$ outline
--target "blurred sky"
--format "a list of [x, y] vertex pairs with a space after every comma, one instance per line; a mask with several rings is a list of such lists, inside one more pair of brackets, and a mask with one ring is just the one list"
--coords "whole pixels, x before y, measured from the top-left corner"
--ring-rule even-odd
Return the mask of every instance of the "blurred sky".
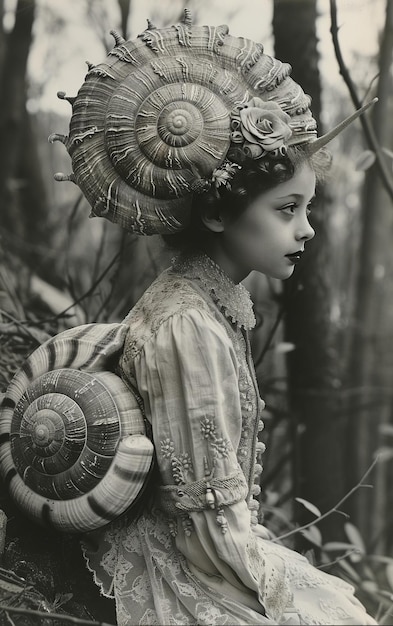
[[[65, 105], [56, 97], [57, 91], [64, 91], [69, 95], [75, 95], [83, 80], [87, 70], [85, 60], [98, 64], [105, 56], [105, 51], [91, 22], [85, 20], [85, 0], [37, 0], [38, 5], [34, 34], [34, 41], [29, 60], [29, 72], [33, 86], [31, 91], [30, 110], [54, 110], [62, 114]], [[228, 23], [232, 35], [244, 36], [263, 43], [268, 54], [273, 54], [273, 42], [271, 34], [271, 22], [274, 0], [190, 0], [188, 5], [195, 15], [195, 23], [219, 24]], [[378, 48], [378, 36], [384, 20], [385, 0], [337, 0], [340, 29], [339, 36], [344, 58], [356, 82], [359, 62], [357, 55], [374, 56]], [[132, 11], [129, 24], [131, 38], [146, 29], [146, 18], [151, 18], [159, 27], [164, 21], [176, 21], [184, 1], [180, 0], [131, 0]], [[330, 36], [329, 0], [319, 0], [318, 35], [320, 42], [322, 85], [334, 84], [339, 88], [346, 89], [338, 72]], [[116, 0], [106, 0], [103, 4], [97, 0], [95, 7], [102, 18], [104, 32], [108, 33], [111, 28], [119, 28], [119, 13]], [[5, 6], [10, 10], [6, 17], [6, 26], [12, 26], [12, 10], [17, 0], [5, 0]], [[361, 69], [363, 82], [367, 67]]]

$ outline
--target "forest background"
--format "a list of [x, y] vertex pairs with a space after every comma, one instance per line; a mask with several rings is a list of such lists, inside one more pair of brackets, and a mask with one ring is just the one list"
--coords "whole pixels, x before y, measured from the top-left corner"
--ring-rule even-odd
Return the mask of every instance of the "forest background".
[[[71, 173], [70, 160], [63, 145], [47, 143], [51, 132], [67, 133], [71, 110], [69, 103], [56, 99], [56, 91], [75, 96], [87, 70], [85, 60], [98, 64], [115, 42], [108, 32], [113, 28], [128, 39], [145, 30], [147, 17], [159, 27], [177, 22], [187, 5], [196, 24], [229, 24], [231, 35], [242, 35], [264, 43], [266, 53], [291, 62], [294, 77], [313, 98], [313, 110], [322, 131], [330, 128], [374, 95], [380, 99], [372, 111], [332, 142], [333, 170], [313, 209], [312, 220], [317, 232], [294, 276], [284, 284], [253, 273], [245, 282], [254, 297], [258, 325], [251, 338], [261, 395], [266, 401], [264, 441], [267, 445], [261, 499], [264, 521], [278, 540], [306, 554], [318, 566], [350, 581], [364, 603], [381, 624], [393, 623], [393, 402], [393, 230], [393, 101], [392, 96], [393, 0], [197, 0], [67, 0], [0, 0], [0, 392], [4, 392], [14, 372], [33, 349], [62, 329], [87, 322], [120, 321], [159, 272], [170, 263], [170, 255], [156, 238], [137, 238], [100, 219], [88, 220], [89, 207], [74, 184], [54, 181], [55, 172]], [[38, 624], [75, 623], [114, 622], [113, 603], [100, 597], [81, 559], [77, 537], [51, 534], [29, 523], [9, 499], [4, 485], [0, 485], [0, 624]]]

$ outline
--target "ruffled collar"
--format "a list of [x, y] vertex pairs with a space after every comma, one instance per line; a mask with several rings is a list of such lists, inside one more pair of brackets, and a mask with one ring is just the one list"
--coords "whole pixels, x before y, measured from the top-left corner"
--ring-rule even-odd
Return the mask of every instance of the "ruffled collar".
[[180, 255], [172, 261], [172, 270], [188, 278], [199, 281], [203, 290], [207, 292], [229, 320], [249, 330], [255, 327], [256, 321], [253, 309], [253, 304], [249, 292], [241, 283], [237, 284], [208, 256], [204, 254], [195, 254]]

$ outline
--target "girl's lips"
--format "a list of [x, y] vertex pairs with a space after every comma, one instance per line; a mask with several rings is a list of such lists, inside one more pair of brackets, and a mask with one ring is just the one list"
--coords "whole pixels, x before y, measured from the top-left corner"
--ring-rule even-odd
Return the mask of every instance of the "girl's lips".
[[303, 253], [303, 251], [297, 251], [297, 252], [290, 254], [286, 255], [286, 256], [292, 263], [296, 263], [299, 262]]

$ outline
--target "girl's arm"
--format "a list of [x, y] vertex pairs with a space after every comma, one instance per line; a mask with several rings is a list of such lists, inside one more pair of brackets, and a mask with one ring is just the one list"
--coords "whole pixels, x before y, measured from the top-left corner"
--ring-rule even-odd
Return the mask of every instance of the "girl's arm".
[[[164, 485], [162, 491], [162, 505], [173, 517], [173, 529], [178, 547], [201, 575], [221, 577], [222, 581], [253, 597], [258, 606], [268, 607], [271, 596], [280, 597], [285, 606], [288, 594], [285, 581], [285, 564], [265, 560], [259, 541], [251, 530], [250, 513], [246, 501], [248, 486], [237, 460], [236, 452], [241, 437], [242, 421], [238, 379], [238, 366], [231, 341], [219, 323], [205, 311], [192, 310], [171, 316], [146, 343], [134, 362], [138, 388], [144, 400], [147, 417], [151, 420], [158, 464]], [[215, 502], [211, 502], [211, 492], [215, 493]]]

